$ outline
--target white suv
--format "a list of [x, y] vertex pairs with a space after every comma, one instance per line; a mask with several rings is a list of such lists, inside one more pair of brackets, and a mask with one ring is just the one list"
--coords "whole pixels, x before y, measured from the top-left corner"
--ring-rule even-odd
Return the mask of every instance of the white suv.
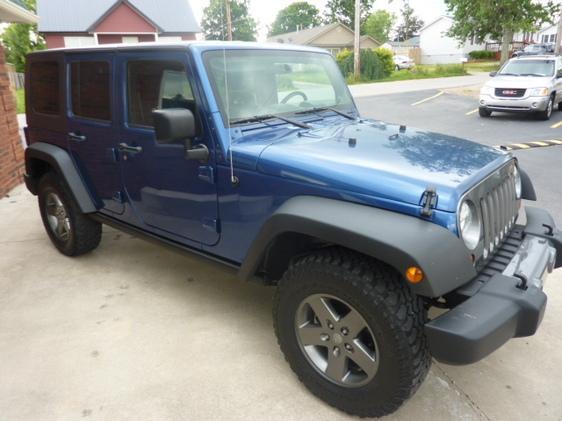
[[483, 86], [480, 93], [479, 112], [481, 117], [490, 117], [493, 112], [505, 112], [514, 113], [518, 112], [535, 113], [540, 119], [549, 120], [556, 104], [562, 112], [562, 57], [550, 56], [527, 56], [512, 59], [505, 64], [499, 72], [491, 73], [492, 79]]

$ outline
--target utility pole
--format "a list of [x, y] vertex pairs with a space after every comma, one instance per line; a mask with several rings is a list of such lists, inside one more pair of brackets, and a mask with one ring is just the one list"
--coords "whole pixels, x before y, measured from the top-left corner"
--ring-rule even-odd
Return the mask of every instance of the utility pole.
[[361, 0], [355, 0], [355, 17], [354, 40], [354, 76], [357, 81], [360, 77], [360, 69], [361, 65], [360, 50], [360, 30], [361, 22], [360, 24], [361, 8]]
[[232, 27], [232, 18], [231, 13], [230, 0], [225, 0], [225, 4], [227, 23], [227, 37], [228, 41], [232, 41], [233, 40]]
[[556, 39], [555, 50], [555, 54], [558, 55], [561, 53], [562, 35], [562, 11], [559, 19], [557, 35]]

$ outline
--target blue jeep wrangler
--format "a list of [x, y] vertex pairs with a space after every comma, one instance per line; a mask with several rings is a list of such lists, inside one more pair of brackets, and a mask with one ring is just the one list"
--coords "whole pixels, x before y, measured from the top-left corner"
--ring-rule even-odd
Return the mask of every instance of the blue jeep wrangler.
[[[430, 367], [432, 357], [449, 364], [470, 364], [486, 356], [513, 337], [533, 336], [542, 319], [547, 299], [542, 289], [546, 276], [562, 263], [562, 236], [547, 211], [526, 207], [526, 224], [517, 223], [523, 199], [536, 200], [533, 184], [512, 155], [462, 139], [361, 118], [337, 65], [327, 52], [308, 48], [238, 43], [147, 44], [46, 51], [29, 55], [27, 67], [26, 185], [37, 197], [44, 226], [55, 247], [67, 256], [79, 256], [99, 246], [103, 223], [190, 253], [195, 253], [236, 269], [240, 278], [277, 286], [273, 317], [279, 344], [290, 366], [311, 392], [342, 411], [361, 416], [380, 416], [393, 412], [419, 388]], [[433, 319], [427, 316], [431, 307], [441, 309]]]

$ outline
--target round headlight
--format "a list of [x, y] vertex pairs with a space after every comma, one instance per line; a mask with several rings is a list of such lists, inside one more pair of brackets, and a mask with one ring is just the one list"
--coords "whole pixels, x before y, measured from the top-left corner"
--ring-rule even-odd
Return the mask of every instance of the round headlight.
[[468, 200], [463, 202], [459, 211], [459, 228], [461, 236], [468, 249], [473, 250], [478, 246], [481, 236], [481, 222], [476, 207], [473, 202]]
[[521, 200], [522, 194], [522, 182], [520, 172], [516, 166], [514, 169], [515, 185], [516, 198]]

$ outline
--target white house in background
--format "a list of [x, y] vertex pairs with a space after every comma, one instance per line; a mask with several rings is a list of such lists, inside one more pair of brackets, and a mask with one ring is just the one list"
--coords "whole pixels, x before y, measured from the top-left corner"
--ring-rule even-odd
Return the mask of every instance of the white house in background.
[[460, 63], [471, 51], [480, 50], [484, 50], [487, 45], [479, 43], [472, 39], [459, 46], [459, 41], [447, 35], [447, 34], [453, 23], [453, 19], [448, 16], [440, 16], [421, 29], [419, 34], [420, 36], [421, 60], [422, 64], [441, 64]]
[[557, 34], [557, 25], [552, 25], [550, 26], [542, 29], [538, 32], [534, 38], [536, 42], [541, 43], [554, 43], [556, 42]]

